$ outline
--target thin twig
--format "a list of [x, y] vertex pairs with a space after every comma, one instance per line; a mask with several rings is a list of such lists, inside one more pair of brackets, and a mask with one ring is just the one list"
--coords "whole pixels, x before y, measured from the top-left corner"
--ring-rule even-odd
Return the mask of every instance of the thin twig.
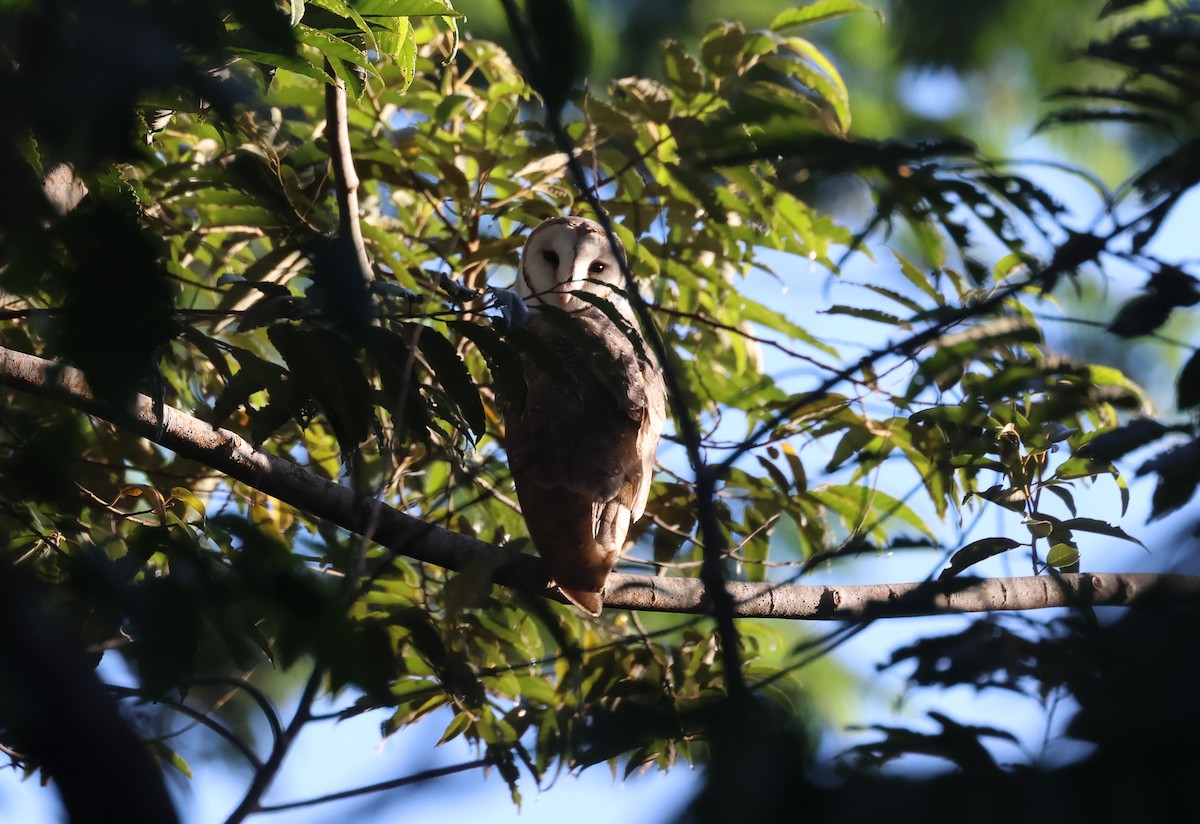
[[108, 690], [118, 696], [137, 699], [145, 703], [158, 703], [192, 719], [216, 734], [237, 750], [258, 771], [264, 763], [243, 739], [205, 711], [192, 707], [183, 701], [173, 699], [165, 696], [149, 698], [139, 689], [117, 685], [108, 685]]
[[451, 766], [430, 769], [405, 777], [298, 801], [261, 806], [256, 810], [260, 813], [271, 813], [312, 806], [320, 804], [398, 788], [433, 779], [492, 765], [493, 761], [489, 757]]
[[197, 686], [215, 685], [220, 686], [230, 686], [245, 693], [259, 708], [266, 719], [271, 731], [272, 739], [277, 741], [283, 735], [283, 728], [277, 712], [269, 697], [261, 689], [249, 682], [246, 678], [221, 675], [212, 675], [208, 676], [197, 676], [190, 679], [190, 683]]
[[316, 663], [306, 683], [291, 721], [278, 737], [266, 762], [256, 770], [254, 777], [243, 799], [226, 821], [226, 824], [237, 824], [253, 813], [261, 812], [260, 800], [275, 779], [290, 748], [306, 723], [312, 719], [312, 705], [325, 674], [324, 667]]

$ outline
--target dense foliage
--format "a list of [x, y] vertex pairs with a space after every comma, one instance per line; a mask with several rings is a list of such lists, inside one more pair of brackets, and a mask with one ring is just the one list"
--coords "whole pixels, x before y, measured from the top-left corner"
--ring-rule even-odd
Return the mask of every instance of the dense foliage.
[[[493, 586], [488, 555], [455, 574], [371, 541], [370, 500], [487, 543], [530, 552], [504, 458], [495, 393], [521, 394], [521, 354], [555, 368], [553, 357], [521, 328], [507, 291], [524, 234], [546, 217], [604, 209], [629, 255], [675, 383], [676, 426], [623, 572], [691, 578], [708, 558], [727, 577], [789, 584], [816, 566], [907, 547], [941, 552], [944, 578], [994, 569], [997, 554], [1049, 576], [1086, 567], [1089, 536], [1134, 540], [1110, 512], [1088, 510], [1092, 480], [1129, 492], [1115, 460], [1188, 425], [1154, 422], [1145, 393], [1118, 370], [1049, 351], [1033, 306], [1107, 255], [1144, 269], [1149, 286], [1112, 321], [1116, 335], [1145, 335], [1200, 295], [1181, 261], [1160, 259], [1151, 243], [1169, 212], [1198, 181], [1192, 78], [1196, 9], [1136, 16], [1091, 52], [1134, 78], [1107, 90], [1066, 90], [1055, 123], [1119, 119], [1158, 126], [1175, 146], [1129, 183], [1099, 223], [1081, 228], [1037, 182], [956, 139], [919, 142], [854, 139], [847, 89], [835, 64], [805, 37], [808, 25], [866, 10], [850, 0], [824, 0], [779, 14], [766, 29], [714, 23], [694, 50], [663, 42], [660, 78], [626, 77], [601, 90], [575, 84], [585, 43], [563, 2], [528, 2], [523, 73], [497, 44], [475, 38], [446, 0], [233, 0], [223, 2], [63, 2], [0, 4], [0, 168], [8, 190], [0, 211], [0, 344], [83, 370], [95, 403], [7, 390], [0, 411], [0, 580], [35, 596], [10, 632], [46, 613], [96, 661], [120, 655], [139, 678], [123, 698], [158, 702], [163, 713], [213, 709], [205, 724], [230, 741], [249, 736], [240, 703], [221, 716], [228, 690], [246, 692], [275, 727], [270, 758], [239, 752], [256, 769], [242, 816], [253, 812], [291, 737], [255, 684], [273, 685], [263, 671], [312, 666], [304, 701], [325, 692], [348, 696], [346, 715], [388, 707], [384, 735], [451, 708], [443, 740], [465, 736], [520, 797], [519, 782], [611, 760], [626, 770], [712, 760], [716, 785], [736, 774], [733, 753], [804, 760], [819, 727], [801, 676], [814, 648], [780, 626], [743, 618], [714, 637], [711, 619], [611, 611], [596, 621], [530, 591]], [[193, 414], [360, 496], [364, 515], [356, 534], [128, 431], [137, 396]], [[1035, 642], [988, 623], [972, 659], [951, 670], [927, 668], [962, 646], [953, 638], [897, 652], [895, 662], [916, 658], [923, 683], [981, 683], [1005, 670], [1014, 689], [1086, 691], [1093, 669], [1061, 671], [1036, 662], [1078, 658], [1079, 627], [1066, 622]], [[0, 738], [14, 765], [55, 775], [56, 752], [26, 711], [46, 672], [4, 678]], [[916, 750], [994, 768], [978, 739], [1005, 734], [945, 723], [933, 743], [894, 728], [852, 754], [860, 767]], [[1142, 466], [1160, 476], [1155, 515], [1184, 506], [1200, 480], [1197, 440], [1184, 441]], [[872, 217], [853, 229], [812, 206], [825, 188], [850, 181], [871, 195]], [[1200, 404], [1195, 357], [1179, 379], [1179, 408]], [[346, 154], [338, 154], [337, 87], [349, 98]], [[186, 771], [184, 760], [146, 727], [153, 753]], [[998, 534], [981, 532], [977, 512], [1011, 512]], [[1017, 678], [1011, 650], [1023, 644], [1036, 688]], [[730, 706], [731, 683], [744, 681], [753, 698]]]

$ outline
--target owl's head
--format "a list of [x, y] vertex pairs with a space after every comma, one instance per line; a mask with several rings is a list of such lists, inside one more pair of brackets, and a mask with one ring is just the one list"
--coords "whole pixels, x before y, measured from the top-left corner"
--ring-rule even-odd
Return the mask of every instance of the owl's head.
[[[522, 296], [527, 306], [549, 305], [571, 312], [579, 311], [591, 305], [572, 295], [572, 291], [584, 291], [603, 297], [624, 313], [628, 312], [628, 304], [624, 294], [624, 281], [619, 264], [601, 226], [590, 219], [572, 216], [549, 219], [540, 224], [528, 237], [523, 252], [515, 290]], [[618, 245], [617, 252], [624, 259], [624, 250]]]

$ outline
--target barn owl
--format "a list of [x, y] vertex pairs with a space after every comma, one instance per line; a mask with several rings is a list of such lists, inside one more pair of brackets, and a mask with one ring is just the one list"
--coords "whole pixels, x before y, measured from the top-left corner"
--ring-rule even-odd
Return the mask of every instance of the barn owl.
[[[601, 226], [580, 216], [546, 220], [531, 233], [524, 247], [515, 290], [530, 311], [526, 327], [555, 351], [562, 367], [553, 369], [522, 357], [527, 387], [523, 405], [504, 403], [505, 443], [518, 497], [531, 537], [554, 582], [568, 600], [594, 616], [601, 612], [604, 584], [623, 547], [631, 524], [642, 516], [648, 496], [658, 441], [665, 417], [665, 393], [661, 372], [649, 349], [638, 336], [636, 318], [626, 296], [620, 266]], [[620, 325], [601, 309], [571, 292], [591, 293], [608, 301], [626, 323]]]

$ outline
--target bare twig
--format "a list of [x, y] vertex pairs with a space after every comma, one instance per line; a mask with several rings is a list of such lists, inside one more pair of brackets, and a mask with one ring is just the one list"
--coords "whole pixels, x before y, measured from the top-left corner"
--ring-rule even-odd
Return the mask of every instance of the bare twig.
[[409, 776], [307, 799], [279, 804], [261, 806], [256, 810], [260, 813], [270, 813], [314, 806], [320, 804], [398, 788], [449, 775], [489, 766], [493, 763], [488, 757], [460, 764], [426, 770]]
[[228, 743], [244, 757], [255, 770], [261, 769], [263, 762], [246, 741], [215, 718], [207, 711], [193, 707], [183, 701], [164, 696], [149, 698], [139, 689], [116, 685], [108, 685], [108, 690], [116, 695], [127, 698], [134, 698], [144, 702], [158, 703], [192, 719], [204, 727], [212, 731]]
[[262, 811], [260, 800], [275, 778], [292, 744], [302, 729], [312, 718], [312, 705], [325, 674], [324, 668], [318, 663], [314, 668], [307, 681], [292, 719], [285, 730], [277, 738], [266, 762], [256, 770], [251, 784], [241, 802], [226, 820], [226, 824], [237, 824], [253, 813]]

